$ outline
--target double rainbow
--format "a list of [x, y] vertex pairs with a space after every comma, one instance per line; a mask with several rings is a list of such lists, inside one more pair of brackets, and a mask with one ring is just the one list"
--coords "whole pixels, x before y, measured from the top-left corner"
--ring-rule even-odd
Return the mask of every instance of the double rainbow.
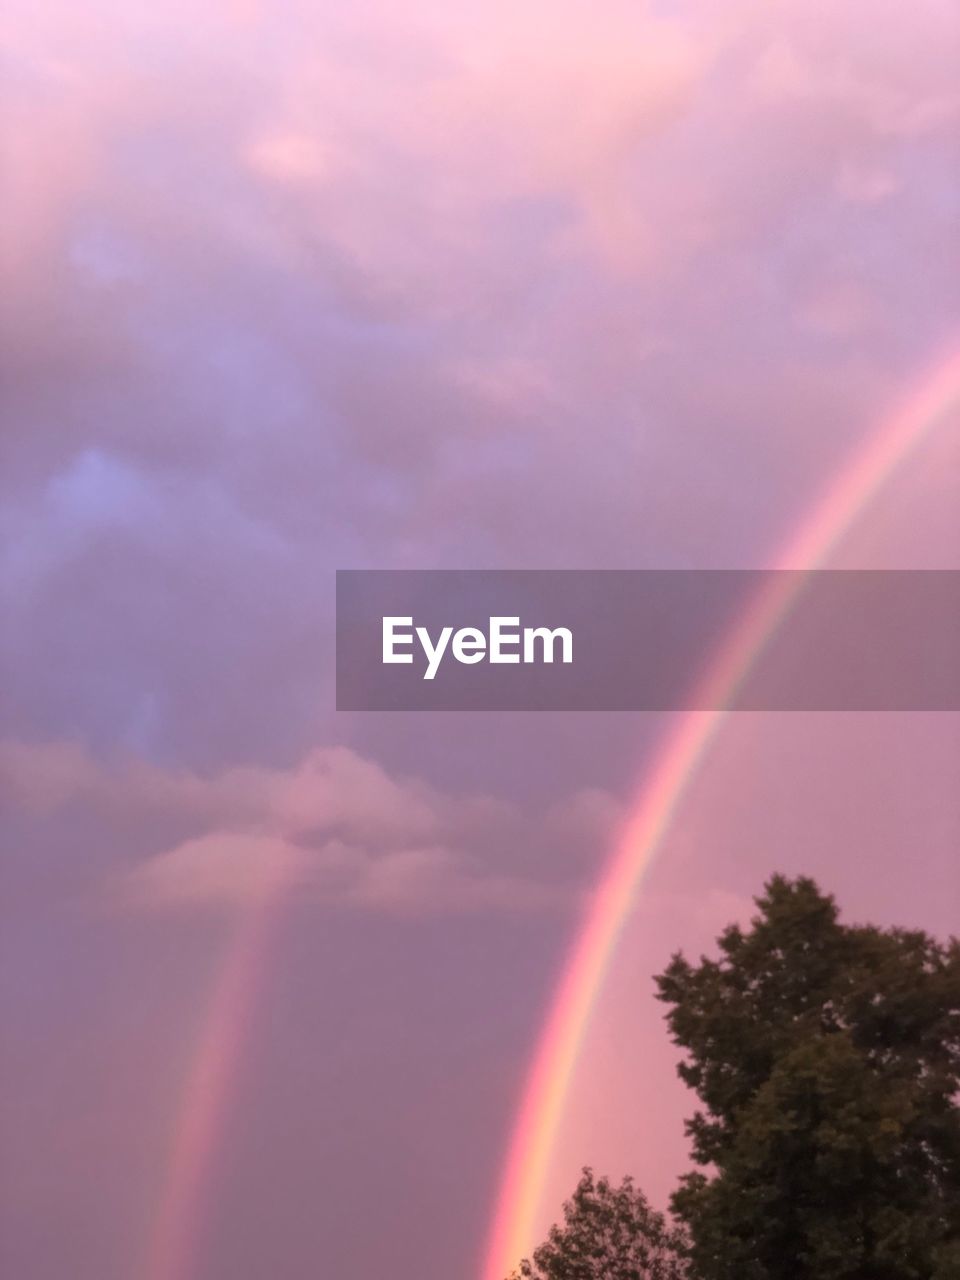
[[[496, 1208], [481, 1270], [482, 1280], [503, 1280], [531, 1245], [547, 1170], [590, 1017], [637, 894], [691, 781], [720, 730], [727, 713], [713, 710], [682, 713], [667, 733], [638, 796], [620, 844], [606, 868], [572, 946], [533, 1057], [502, 1172]], [[196, 1275], [203, 1220], [215, 1174], [215, 1161], [238, 1085], [239, 1070], [265, 976], [270, 941], [292, 883], [279, 868], [265, 879], [258, 897], [240, 923], [212, 990], [208, 1016], [186, 1079], [142, 1269], [143, 1280], [187, 1280]], [[773, 563], [778, 569], [815, 569], [907, 456], [960, 399], [960, 356], [958, 352], [939, 364], [899, 413], [868, 438], [828, 487]], [[771, 578], [730, 633], [704, 675], [698, 705], [721, 706], [765, 646], [796, 596], [797, 577]]]

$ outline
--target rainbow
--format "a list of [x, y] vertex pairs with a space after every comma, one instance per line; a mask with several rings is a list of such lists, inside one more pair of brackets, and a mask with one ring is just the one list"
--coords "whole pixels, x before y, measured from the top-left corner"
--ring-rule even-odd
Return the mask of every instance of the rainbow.
[[208, 1014], [183, 1087], [158, 1203], [152, 1224], [145, 1262], [138, 1272], [147, 1280], [184, 1280], [195, 1273], [204, 1209], [215, 1173], [215, 1158], [239, 1083], [239, 1067], [266, 976], [265, 957], [280, 918], [280, 910], [295, 880], [292, 862], [266, 868], [251, 906], [242, 912], [229, 939], [208, 1004]]
[[[591, 1014], [645, 874], [662, 845], [682, 799], [729, 714], [722, 710], [693, 710], [679, 715], [665, 736], [633, 808], [623, 834], [597, 888], [558, 982], [525, 1084], [500, 1183], [496, 1207], [481, 1280], [504, 1280], [532, 1245], [545, 1178]], [[960, 401], [960, 349], [954, 348], [948, 359], [939, 362], [902, 409], [868, 438], [829, 484], [773, 562], [774, 568], [809, 571], [821, 565], [850, 526], [926, 434]], [[768, 579], [730, 632], [698, 683], [694, 706], [723, 707], [777, 629], [805, 580], [802, 572]]]
[[[725, 712], [696, 711], [680, 716], [662, 744], [621, 841], [599, 885], [561, 977], [530, 1069], [509, 1147], [482, 1273], [483, 1280], [503, 1280], [531, 1243], [544, 1177], [589, 1019], [637, 891], [694, 774], [723, 723]], [[240, 916], [209, 998], [208, 1013], [198, 1047], [187, 1070], [140, 1275], [146, 1280], [187, 1280], [196, 1275], [204, 1211], [214, 1178], [216, 1156], [238, 1087], [241, 1062], [265, 978], [267, 956], [283, 904], [294, 885], [290, 873], [277, 866], [266, 876], [252, 905]], [[820, 563], [857, 515], [929, 429], [960, 395], [960, 349], [930, 375], [905, 409], [869, 439], [818, 502], [774, 564], [783, 569], [809, 569]], [[796, 591], [796, 577], [787, 574], [785, 581], [773, 580], [751, 604], [703, 676], [701, 704], [718, 705], [737, 686], [790, 607]]]

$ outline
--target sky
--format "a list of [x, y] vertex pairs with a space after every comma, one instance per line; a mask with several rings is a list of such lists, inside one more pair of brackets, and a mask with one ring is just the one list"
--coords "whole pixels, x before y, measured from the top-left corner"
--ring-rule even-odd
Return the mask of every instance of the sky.
[[[479, 1280], [510, 1135], [552, 991], [670, 717], [650, 714], [374, 714], [333, 709], [333, 573], [336, 568], [750, 568], [768, 565], [831, 477], [959, 345], [960, 17], [950, 0], [527, 2], [305, 3], [6, 0], [0, 22], [0, 262], [2, 721], [0, 744], [0, 1261], [21, 1280]], [[698, 955], [777, 870], [815, 874], [851, 918], [955, 930], [959, 904], [956, 714], [737, 714], [721, 733], [646, 878], [593, 1013], [541, 1196], [545, 1228], [584, 1164], [635, 1177], [660, 1206], [685, 1163], [683, 1119], [694, 1107], [678, 1079], [651, 979], [678, 948]], [[957, 410], [923, 439], [835, 551], [839, 567], [960, 568]]]

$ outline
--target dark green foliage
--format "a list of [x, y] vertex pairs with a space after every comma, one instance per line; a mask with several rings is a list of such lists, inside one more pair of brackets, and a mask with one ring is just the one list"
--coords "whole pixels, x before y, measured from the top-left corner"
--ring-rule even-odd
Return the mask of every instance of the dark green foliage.
[[669, 1226], [663, 1215], [654, 1211], [629, 1177], [615, 1189], [606, 1178], [595, 1179], [591, 1169], [585, 1169], [576, 1191], [564, 1207], [564, 1225], [552, 1227], [547, 1242], [535, 1251], [533, 1261], [525, 1260], [510, 1280], [682, 1280], [686, 1275], [683, 1259], [686, 1243], [682, 1234]]
[[695, 1160], [709, 1171], [685, 1177], [673, 1207], [692, 1232], [692, 1258], [700, 1280], [960, 1280], [960, 945], [937, 943], [922, 932], [840, 924], [835, 904], [811, 880], [776, 878], [767, 885], [749, 931], [730, 926], [719, 939], [721, 958], [692, 965], [678, 954], [657, 981], [675, 1042], [687, 1051], [679, 1073], [700, 1097], [704, 1107], [688, 1124]]

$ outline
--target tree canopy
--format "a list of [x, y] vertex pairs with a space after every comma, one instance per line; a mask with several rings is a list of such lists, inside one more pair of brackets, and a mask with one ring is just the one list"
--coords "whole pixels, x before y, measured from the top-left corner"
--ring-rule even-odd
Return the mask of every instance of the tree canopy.
[[720, 957], [694, 965], [678, 954], [657, 981], [674, 1040], [687, 1054], [678, 1071], [704, 1105], [688, 1124], [695, 1161], [710, 1171], [688, 1174], [673, 1198], [673, 1208], [692, 1233], [694, 1273], [703, 1280], [960, 1280], [960, 945], [940, 944], [921, 931], [842, 924], [834, 901], [809, 880], [775, 877], [757, 901], [759, 913], [747, 931], [732, 925], [719, 937]]
[[615, 1188], [606, 1177], [597, 1179], [587, 1167], [571, 1199], [564, 1206], [564, 1224], [551, 1229], [548, 1240], [535, 1251], [533, 1260], [524, 1260], [510, 1280], [683, 1280], [686, 1274], [684, 1264], [685, 1240], [681, 1231], [669, 1225], [664, 1215], [652, 1209], [645, 1197], [628, 1176]]

